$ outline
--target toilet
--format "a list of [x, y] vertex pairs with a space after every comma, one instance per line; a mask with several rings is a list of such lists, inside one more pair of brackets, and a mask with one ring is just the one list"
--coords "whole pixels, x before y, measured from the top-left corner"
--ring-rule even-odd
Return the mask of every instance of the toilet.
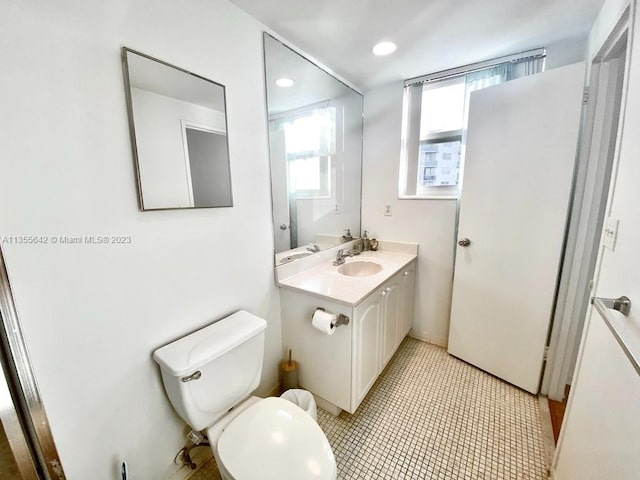
[[262, 369], [266, 321], [245, 311], [240, 311], [219, 321], [175, 341], [155, 351], [153, 357], [160, 367], [167, 395], [179, 416], [196, 431], [206, 431], [223, 480], [336, 480], [336, 462], [327, 438], [314, 420], [302, 408], [283, 398], [261, 398], [249, 395], [259, 384]]

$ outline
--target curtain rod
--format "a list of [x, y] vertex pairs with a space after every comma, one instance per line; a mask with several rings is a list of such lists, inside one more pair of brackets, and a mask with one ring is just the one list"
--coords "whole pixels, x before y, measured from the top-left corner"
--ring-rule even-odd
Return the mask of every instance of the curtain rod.
[[505, 63], [517, 63], [536, 58], [546, 58], [546, 48], [539, 48], [518, 53], [471, 64], [442, 71], [405, 80], [404, 85], [405, 87], [447, 79], [486, 69]]

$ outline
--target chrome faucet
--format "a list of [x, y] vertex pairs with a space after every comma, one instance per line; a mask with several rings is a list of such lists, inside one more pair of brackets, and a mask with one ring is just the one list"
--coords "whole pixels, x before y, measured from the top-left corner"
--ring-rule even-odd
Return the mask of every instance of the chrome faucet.
[[345, 262], [345, 258], [353, 256], [353, 254], [349, 252], [345, 254], [343, 249], [339, 249], [337, 252], [336, 258], [333, 262], [333, 266], [338, 266], [344, 264]]
[[306, 247], [306, 250], [311, 252], [314, 253], [318, 252], [321, 250], [319, 246], [316, 244], [311, 243], [310, 245]]

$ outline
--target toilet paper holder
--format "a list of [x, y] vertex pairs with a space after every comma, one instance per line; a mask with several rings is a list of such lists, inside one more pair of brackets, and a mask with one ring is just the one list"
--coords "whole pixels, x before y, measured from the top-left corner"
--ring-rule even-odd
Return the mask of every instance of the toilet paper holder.
[[[342, 325], [348, 325], [350, 321], [349, 317], [341, 313], [337, 315], [335, 326], [336, 328]], [[316, 308], [314, 312], [314, 315], [316, 310], [326, 311], [325, 308], [321, 307], [316, 307]], [[313, 318], [313, 313], [311, 317]]]

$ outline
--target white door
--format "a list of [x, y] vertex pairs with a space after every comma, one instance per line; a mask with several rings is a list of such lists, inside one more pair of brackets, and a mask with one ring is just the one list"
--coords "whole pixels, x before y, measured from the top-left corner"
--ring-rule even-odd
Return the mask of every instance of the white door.
[[[624, 295], [631, 300], [631, 308], [627, 316], [598, 304], [589, 310], [568, 403], [554, 462], [555, 478], [559, 480], [640, 479], [640, 417], [638, 408], [640, 404], [640, 222], [640, 163], [638, 156], [640, 144], [640, 44], [636, 35], [630, 50], [626, 104], [616, 152], [619, 156], [613, 170], [600, 253], [596, 269], [594, 293], [596, 297], [617, 298]], [[634, 22], [634, 33], [640, 28], [640, 18], [636, 16]]]
[[271, 166], [272, 192], [273, 217], [274, 229], [275, 251], [280, 252], [291, 249], [290, 234], [290, 214], [288, 193], [287, 170], [287, 166], [284, 131], [275, 129], [270, 125], [271, 130], [269, 139]]
[[537, 393], [562, 250], [578, 135], [584, 79], [584, 64], [580, 63], [519, 79], [471, 93], [466, 156], [458, 240], [464, 245], [457, 248], [448, 352], [531, 393]]

